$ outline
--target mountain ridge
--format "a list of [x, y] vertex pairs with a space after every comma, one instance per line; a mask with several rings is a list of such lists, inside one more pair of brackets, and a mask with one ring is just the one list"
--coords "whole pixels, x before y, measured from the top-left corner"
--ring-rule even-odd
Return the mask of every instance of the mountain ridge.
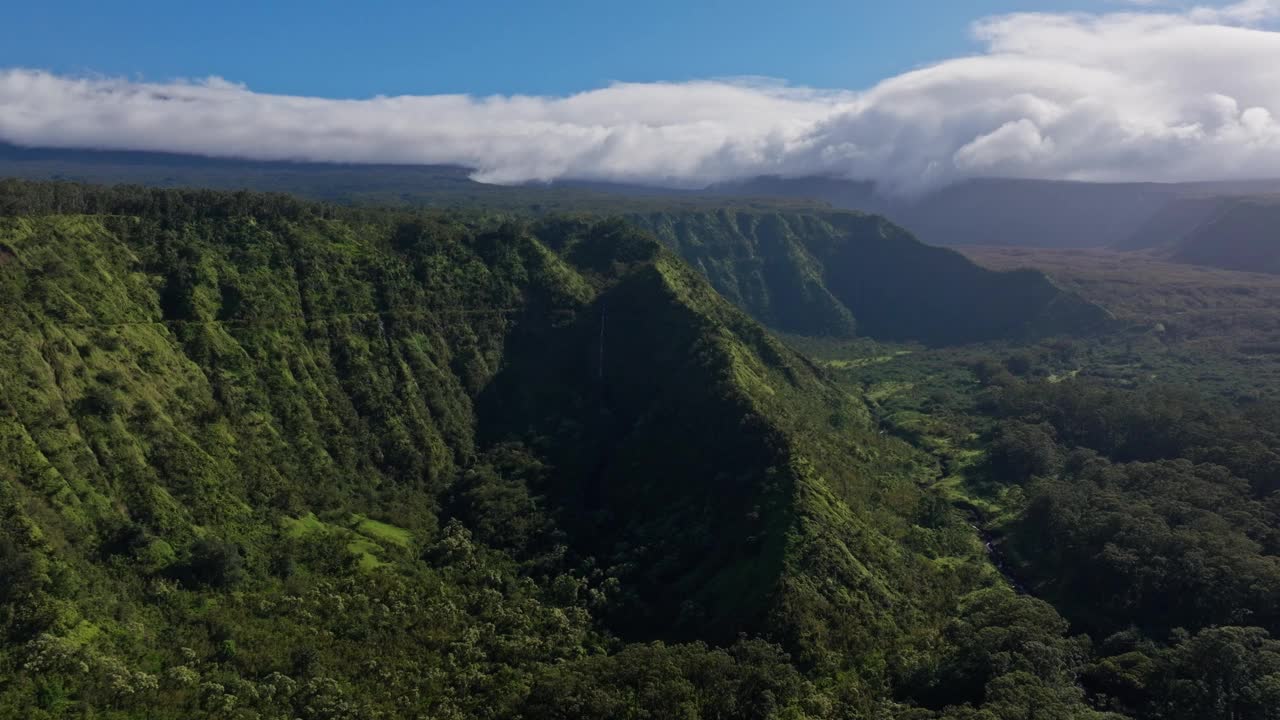
[[1213, 196], [1185, 198], [1171, 205], [1119, 249], [1143, 251], [1171, 261], [1245, 272], [1280, 273], [1280, 244], [1275, 237], [1273, 229], [1280, 218], [1280, 195], [1243, 195], [1236, 197], [1221, 197]]
[[[962, 559], [982, 552], [945, 526], [921, 530], [912, 522], [932, 460], [877, 431], [864, 402], [834, 387], [817, 366], [776, 340], [651, 237], [620, 221], [553, 218], [533, 225], [465, 216], [352, 211], [267, 194], [35, 187], [21, 214], [0, 218], [0, 238], [13, 258], [1, 266], [0, 357], [0, 558], [13, 580], [0, 624], [0, 664], [27, 663], [0, 692], [0, 708], [29, 708], [32, 697], [79, 707], [161, 708], [175, 718], [236, 706], [311, 718], [411, 712], [535, 714], [539, 687], [627, 642], [648, 643], [652, 653], [707, 653], [706, 641], [744, 651], [744, 672], [787, 648], [799, 666], [843, 675], [851, 699], [915, 670], [909, 647], [928, 647], [960, 593], [987, 589], [997, 578], [918, 555], [903, 540], [924, 534]], [[834, 718], [836, 701], [807, 705], [818, 690], [797, 679], [767, 702]], [[97, 210], [67, 215], [67, 203]]]
[[[850, 337], [857, 334], [936, 345], [974, 342], [993, 339], [1090, 332], [1108, 322], [1107, 312], [1055, 286], [1048, 277], [1035, 271], [999, 273], [980, 268], [952, 250], [928, 246], [882, 217], [853, 212], [747, 203], [725, 207], [654, 202], [611, 204], [573, 213], [586, 218], [618, 216], [649, 232], [708, 277], [719, 292], [760, 321], [782, 332], [815, 336]], [[5, 181], [15, 189], [10, 198], [48, 196], [37, 202], [62, 211], [93, 211], [99, 199], [136, 192], [130, 185], [98, 194], [71, 184], [28, 184], [24, 181]], [[525, 223], [546, 215], [515, 212], [505, 217]], [[10, 199], [8, 213], [21, 213], [20, 200]], [[152, 212], [148, 206], [139, 205], [138, 212]]]
[[1034, 271], [998, 273], [982, 269], [952, 250], [924, 245], [907, 231], [880, 216], [844, 211], [780, 211], [754, 210], [628, 214], [625, 218], [650, 232], [707, 276], [718, 291], [770, 327], [795, 335], [850, 337], [859, 334], [890, 340], [945, 344], [1087, 332], [1107, 324], [1106, 311], [1056, 287], [1045, 274]]

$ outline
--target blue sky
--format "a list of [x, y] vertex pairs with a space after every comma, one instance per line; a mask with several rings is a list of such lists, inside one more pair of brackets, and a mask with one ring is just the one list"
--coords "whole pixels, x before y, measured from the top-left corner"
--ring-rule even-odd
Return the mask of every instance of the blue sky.
[[[0, 141], [35, 146], [148, 150], [258, 159], [446, 164], [471, 167], [477, 180], [505, 183], [573, 178], [694, 186], [757, 175], [832, 176], [877, 180], [885, 188], [914, 191], [972, 177], [1171, 181], [1280, 177], [1280, 0], [782, 0], [493, 2], [486, 5], [457, 2], [56, 2], [11, 3], [0, 26]], [[754, 75], [779, 79], [783, 84], [747, 80]]]
[[[1049, 8], [1038, 0], [705, 0], [568, 0], [550, 1], [370, 0], [363, 2], [226, 0], [219, 2], [46, 0], [10, 3], [0, 27], [0, 67], [26, 67], [73, 75], [95, 73], [157, 81], [217, 75], [261, 92], [333, 97], [366, 97], [378, 94], [563, 94], [600, 87], [612, 81], [669, 81], [759, 74], [813, 87], [859, 88], [920, 65], [974, 51], [968, 28], [972, 20], [998, 13]], [[1054, 0], [1052, 11], [1100, 11], [1116, 8], [1114, 0]]]

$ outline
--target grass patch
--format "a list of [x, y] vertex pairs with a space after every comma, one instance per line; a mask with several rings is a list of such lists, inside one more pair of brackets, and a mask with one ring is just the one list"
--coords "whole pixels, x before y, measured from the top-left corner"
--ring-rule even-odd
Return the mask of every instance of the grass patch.
[[896, 395], [910, 391], [915, 387], [915, 383], [902, 381], [888, 381], [875, 384], [867, 390], [866, 397], [878, 403], [882, 402]]
[[285, 518], [282, 523], [285, 536], [296, 540], [314, 533], [327, 532], [339, 533], [346, 541], [346, 549], [357, 558], [357, 565], [362, 570], [369, 571], [388, 564], [379, 557], [389, 546], [408, 548], [412, 542], [412, 534], [403, 528], [373, 520], [358, 514], [351, 515], [346, 527], [325, 522], [316, 517], [313, 512], [297, 518]]
[[386, 523], [370, 519], [362, 515], [353, 515], [352, 520], [353, 528], [359, 533], [374, 540], [404, 548], [410, 547], [413, 540], [412, 533], [406, 529]]
[[378, 558], [377, 554], [382, 548], [368, 539], [358, 538], [347, 543], [347, 549], [358, 558], [358, 567], [365, 571], [371, 571], [386, 564]]
[[312, 513], [307, 513], [307, 515], [297, 518], [285, 518], [283, 521], [283, 528], [286, 536], [292, 538], [300, 538], [312, 533], [333, 528], [319, 519]]
[[942, 497], [955, 506], [974, 513], [984, 520], [1002, 515], [1003, 508], [993, 501], [974, 492], [964, 478], [958, 475], [951, 475], [940, 480], [934, 485], [934, 489], [940, 493]]
[[821, 364], [830, 369], [839, 370], [850, 370], [890, 362], [902, 356], [912, 354], [912, 350], [898, 350], [889, 354], [870, 357], [847, 359], [841, 359], [821, 360]]

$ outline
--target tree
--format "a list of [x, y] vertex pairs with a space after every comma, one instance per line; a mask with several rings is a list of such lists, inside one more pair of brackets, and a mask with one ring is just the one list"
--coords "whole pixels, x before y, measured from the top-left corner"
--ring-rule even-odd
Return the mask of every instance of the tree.
[[1046, 423], [1032, 424], [1016, 422], [1003, 422], [997, 426], [988, 455], [988, 462], [992, 477], [1003, 482], [1023, 484], [1032, 478], [1053, 475], [1061, 464], [1061, 455], [1055, 440], [1053, 427]]
[[214, 539], [201, 539], [194, 544], [191, 550], [189, 561], [180, 570], [181, 579], [185, 581], [220, 588], [231, 586], [241, 581], [245, 573], [241, 548], [236, 543]]

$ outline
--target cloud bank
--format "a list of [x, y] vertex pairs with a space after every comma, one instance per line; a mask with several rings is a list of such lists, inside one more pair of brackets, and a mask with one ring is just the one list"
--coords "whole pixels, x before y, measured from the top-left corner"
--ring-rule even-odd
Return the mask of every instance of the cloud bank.
[[757, 81], [621, 84], [565, 97], [412, 96], [341, 100], [262, 94], [221, 79], [160, 83], [96, 77], [66, 77], [29, 69], [0, 70], [0, 139], [24, 145], [167, 151], [261, 159], [464, 165], [475, 169], [478, 180], [504, 183], [579, 178], [692, 186], [764, 174], [795, 176], [818, 174], [880, 181], [887, 189], [916, 190], [974, 176], [1096, 180], [1207, 180], [1280, 176], [1280, 35], [1268, 23], [1280, 18], [1280, 0], [1248, 0], [1224, 6], [1161, 11], [1153, 1], [1131, 11], [1100, 14], [1025, 13], [988, 18], [972, 29], [983, 51], [890, 78], [866, 90], [818, 90]]

